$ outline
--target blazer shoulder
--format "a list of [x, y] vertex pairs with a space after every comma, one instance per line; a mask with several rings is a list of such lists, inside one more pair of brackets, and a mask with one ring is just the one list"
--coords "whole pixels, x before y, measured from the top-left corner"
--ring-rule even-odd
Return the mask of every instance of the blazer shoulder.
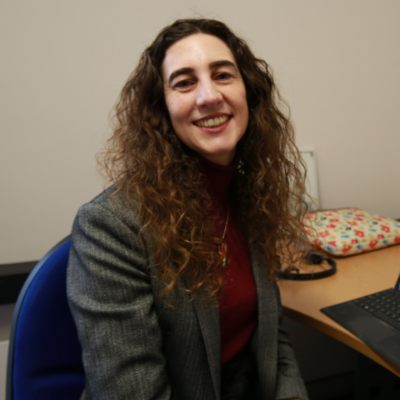
[[113, 185], [102, 192], [90, 201], [79, 208], [77, 215], [75, 219], [75, 224], [80, 221], [96, 221], [99, 223], [111, 225], [118, 224], [122, 224], [134, 229], [136, 227], [140, 229], [142, 225], [139, 215], [139, 204], [134, 202], [129, 201], [125, 193], [121, 192], [116, 192], [116, 187]]
[[111, 187], [101, 193], [92, 200], [80, 207], [74, 221], [72, 229], [72, 239], [71, 244], [73, 248], [85, 247], [92, 243], [102, 244], [101, 248], [106, 248], [109, 246], [117, 248], [123, 244], [126, 249], [135, 249], [144, 255], [146, 253], [146, 258], [152, 258], [153, 241], [150, 234], [146, 228], [144, 228], [138, 213], [138, 208], [127, 199], [123, 192], [114, 193], [116, 187]]

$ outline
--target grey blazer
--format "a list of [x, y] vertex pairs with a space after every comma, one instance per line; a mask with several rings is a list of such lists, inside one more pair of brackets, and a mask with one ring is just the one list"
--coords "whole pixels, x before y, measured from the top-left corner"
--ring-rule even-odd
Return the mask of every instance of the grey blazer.
[[[220, 327], [218, 307], [213, 306], [198, 298], [191, 302], [183, 290], [165, 299], [175, 307], [168, 307], [158, 299], [161, 291], [154, 268], [151, 240], [144, 233], [139, 235], [142, 226], [136, 212], [126, 204], [121, 195], [111, 200], [108, 195], [111, 188], [80, 209], [74, 223], [67, 279], [68, 298], [83, 349], [83, 360], [86, 377], [86, 387], [80, 399], [107, 400], [148, 400], [152, 399], [197, 400], [220, 400]], [[258, 298], [258, 326], [251, 340], [251, 349], [256, 358], [259, 378], [258, 398], [267, 400], [293, 398], [308, 399], [306, 391], [291, 347], [286, 334], [280, 327], [281, 309], [279, 292], [276, 284], [267, 281], [257, 259], [253, 253], [252, 260]], [[185, 287], [185, 282], [181, 279], [180, 286]]]

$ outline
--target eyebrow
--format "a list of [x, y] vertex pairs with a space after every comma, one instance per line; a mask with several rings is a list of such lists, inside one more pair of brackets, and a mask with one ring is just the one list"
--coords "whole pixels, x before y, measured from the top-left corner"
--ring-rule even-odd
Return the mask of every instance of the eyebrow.
[[[189, 67], [185, 67], [180, 69], [173, 71], [168, 79], [168, 84], [171, 85], [174, 79], [180, 75], [189, 74], [194, 72], [194, 68]], [[235, 64], [231, 61], [227, 60], [219, 60], [213, 62], [209, 64], [209, 69], [214, 69], [218, 67], [224, 66], [228, 66], [232, 67], [237, 68]]]

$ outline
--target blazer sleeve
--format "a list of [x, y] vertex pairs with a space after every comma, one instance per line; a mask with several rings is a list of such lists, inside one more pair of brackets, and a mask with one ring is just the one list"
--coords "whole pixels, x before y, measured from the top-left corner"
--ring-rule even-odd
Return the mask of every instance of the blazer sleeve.
[[276, 399], [292, 399], [292, 398], [304, 400], [309, 400], [308, 394], [303, 381], [295, 355], [286, 331], [282, 327], [282, 308], [279, 288], [275, 282], [274, 286], [276, 291], [279, 314], [278, 337], [278, 358]]
[[150, 272], [150, 259], [146, 243], [139, 234], [141, 226], [135, 218], [127, 219], [108, 203], [94, 202], [82, 206], [74, 222], [67, 278], [67, 290], [70, 307], [76, 324], [83, 351], [83, 361], [86, 378], [86, 387], [81, 399], [111, 400], [134, 399], [172, 399], [171, 390], [166, 370], [166, 361], [162, 351], [163, 341], [154, 306], [154, 298]]

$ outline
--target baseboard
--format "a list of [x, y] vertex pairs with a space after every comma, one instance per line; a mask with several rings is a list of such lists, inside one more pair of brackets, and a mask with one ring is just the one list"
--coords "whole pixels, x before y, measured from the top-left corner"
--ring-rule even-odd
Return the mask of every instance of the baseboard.
[[8, 340], [6, 341], [0, 341], [0, 400], [5, 400], [6, 382], [7, 361], [8, 351], [8, 346], [9, 342]]

